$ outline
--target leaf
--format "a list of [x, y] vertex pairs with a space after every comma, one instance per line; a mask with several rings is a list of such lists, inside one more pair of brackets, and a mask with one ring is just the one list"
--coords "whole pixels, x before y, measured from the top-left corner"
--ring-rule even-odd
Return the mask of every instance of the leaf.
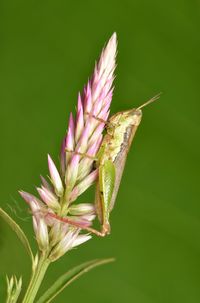
[[30, 256], [33, 264], [34, 260], [34, 259], [32, 251], [28, 240], [25, 234], [18, 224], [1, 208], [0, 209], [0, 215], [11, 228], [17, 235], [20, 240], [24, 246], [26, 250]]
[[112, 262], [116, 259], [113, 258], [109, 258], [111, 259], [98, 259], [86, 262], [73, 268], [58, 278], [56, 282], [41, 296], [37, 302], [38, 303], [48, 303], [50, 302], [70, 284], [81, 276], [85, 273], [98, 266]]

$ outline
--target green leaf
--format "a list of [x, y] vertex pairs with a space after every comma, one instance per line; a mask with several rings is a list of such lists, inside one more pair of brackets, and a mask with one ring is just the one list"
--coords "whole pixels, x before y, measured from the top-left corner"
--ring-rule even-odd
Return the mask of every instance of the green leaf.
[[33, 264], [34, 260], [34, 259], [32, 251], [28, 240], [25, 234], [18, 224], [1, 208], [0, 209], [0, 215], [11, 228], [17, 235], [20, 240], [24, 246], [31, 258]]
[[85, 273], [98, 266], [112, 262], [116, 259], [113, 258], [109, 258], [111, 259], [98, 259], [86, 262], [73, 268], [58, 278], [58, 280], [41, 296], [37, 302], [38, 303], [48, 303], [50, 302], [70, 284], [81, 276]]

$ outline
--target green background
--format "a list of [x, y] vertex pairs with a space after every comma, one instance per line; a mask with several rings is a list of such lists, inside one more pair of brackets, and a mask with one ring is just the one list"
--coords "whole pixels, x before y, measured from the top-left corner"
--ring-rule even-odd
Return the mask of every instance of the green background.
[[[200, 128], [199, 124], [200, 98], [199, 88], [200, 20], [200, 0], [151, 1], [147, 0], [99, 1], [46, 1], [2, 0], [0, 12], [1, 32], [0, 45], [1, 74], [0, 87], [0, 121], [1, 125], [0, 172], [1, 195], [0, 205], [12, 215], [28, 234], [35, 248], [30, 214], [25, 204], [16, 191], [21, 188], [34, 193], [34, 187], [39, 184], [39, 173], [45, 175], [47, 171], [46, 154], [50, 153], [54, 159], [58, 159], [59, 147], [66, 128], [69, 112], [74, 111], [78, 93], [86, 82], [100, 53], [101, 49], [115, 30], [119, 39], [114, 98], [111, 109], [112, 113], [139, 105], [159, 92], [163, 92], [159, 102], [144, 109], [144, 116], [128, 158], [115, 209], [112, 214], [112, 234], [105, 239], [95, 238], [66, 255], [50, 268], [48, 276], [43, 285], [43, 289], [52, 284], [60, 274], [74, 265], [90, 259], [115, 256], [117, 261], [112, 264], [96, 269], [83, 277], [67, 289], [57, 298], [56, 302], [111, 302], [164, 303], [187, 302], [195, 303], [200, 301], [200, 215], [199, 154], [200, 150], [199, 135]], [[0, 301], [4, 303], [5, 281], [5, 274], [23, 275], [24, 283], [28, 280], [30, 264], [28, 257], [12, 231], [0, 219]], [[84, 196], [89, 202], [94, 198], [91, 192]]]

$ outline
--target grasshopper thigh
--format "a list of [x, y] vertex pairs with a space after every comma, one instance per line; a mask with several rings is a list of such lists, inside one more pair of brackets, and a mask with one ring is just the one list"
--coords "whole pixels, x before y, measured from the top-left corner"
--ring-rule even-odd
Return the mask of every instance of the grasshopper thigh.
[[115, 185], [115, 167], [112, 161], [110, 160], [106, 160], [99, 168], [99, 186], [102, 209], [104, 221], [109, 219], [109, 210], [110, 204], [112, 197]]

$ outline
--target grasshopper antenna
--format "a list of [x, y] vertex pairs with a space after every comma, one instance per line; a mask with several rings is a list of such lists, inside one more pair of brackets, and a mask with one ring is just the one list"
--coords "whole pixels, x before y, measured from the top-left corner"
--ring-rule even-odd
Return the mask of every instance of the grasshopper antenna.
[[156, 95], [152, 98], [137, 108], [136, 110], [139, 110], [144, 107], [152, 103], [158, 99], [159, 99], [161, 94], [163, 93], [161, 91], [160, 93]]

